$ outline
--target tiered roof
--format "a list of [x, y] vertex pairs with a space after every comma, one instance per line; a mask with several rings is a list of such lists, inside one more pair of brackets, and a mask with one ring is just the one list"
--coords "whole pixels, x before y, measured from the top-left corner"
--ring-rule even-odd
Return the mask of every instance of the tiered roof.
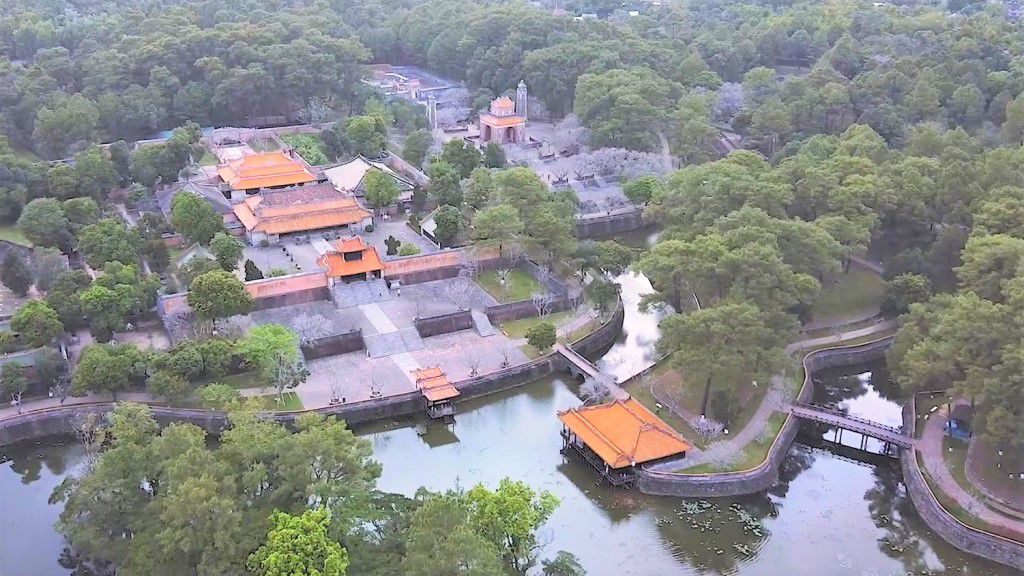
[[434, 367], [417, 370], [413, 370], [412, 373], [416, 381], [417, 386], [422, 392], [424, 397], [430, 402], [434, 402], [452, 399], [459, 396], [460, 392], [449, 381], [446, 376], [439, 367]]
[[247, 155], [219, 166], [217, 174], [235, 190], [252, 190], [262, 188], [297, 185], [317, 181], [317, 177], [300, 162], [290, 157], [282, 151], [269, 152]]
[[[332, 251], [325, 254], [317, 260], [317, 264], [327, 270], [327, 275], [335, 278], [382, 271], [384, 266], [375, 248], [366, 244], [359, 236], [336, 240], [332, 245]], [[345, 255], [361, 251], [361, 256], [357, 259], [346, 259]]]
[[308, 231], [353, 224], [371, 216], [370, 212], [362, 208], [353, 197], [340, 193], [327, 183], [280, 191], [266, 192], [248, 197], [241, 203], [234, 206], [232, 210], [247, 230], [273, 234], [277, 234]]
[[575, 408], [558, 413], [559, 419], [612, 469], [621, 468], [684, 453], [692, 446], [663, 421], [633, 398], [594, 406]]

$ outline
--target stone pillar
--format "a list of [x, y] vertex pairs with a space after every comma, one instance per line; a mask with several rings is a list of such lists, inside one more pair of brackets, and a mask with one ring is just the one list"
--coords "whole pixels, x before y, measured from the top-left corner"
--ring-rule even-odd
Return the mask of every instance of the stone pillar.
[[528, 116], [527, 105], [528, 94], [527, 87], [524, 80], [520, 80], [517, 87], [516, 94], [515, 110], [516, 114], [521, 115], [525, 120]]

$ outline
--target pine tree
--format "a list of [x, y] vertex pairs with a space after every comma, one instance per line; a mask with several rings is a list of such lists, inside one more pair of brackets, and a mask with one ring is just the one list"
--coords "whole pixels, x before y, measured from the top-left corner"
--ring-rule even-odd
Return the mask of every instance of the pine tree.
[[18, 296], [25, 296], [32, 284], [33, 280], [32, 273], [18, 253], [14, 250], [9, 250], [7, 255], [3, 263], [2, 271], [0, 271], [0, 282]]
[[262, 279], [264, 278], [263, 273], [251, 259], [247, 259], [244, 264], [245, 281], [250, 281]]

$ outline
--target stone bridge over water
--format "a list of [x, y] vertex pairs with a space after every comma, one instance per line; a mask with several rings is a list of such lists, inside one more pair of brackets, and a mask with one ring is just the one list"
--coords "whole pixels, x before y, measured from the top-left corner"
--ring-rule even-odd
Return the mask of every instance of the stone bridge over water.
[[595, 365], [570, 347], [558, 342], [553, 350], [565, 360], [567, 370], [576, 378], [593, 379], [607, 386], [613, 398], [621, 400], [629, 399], [629, 394], [617, 384], [614, 377], [603, 372]]
[[914, 444], [913, 438], [901, 429], [896, 427], [884, 425], [862, 418], [850, 415], [840, 410], [815, 404], [799, 402], [795, 402], [789, 405], [789, 413], [798, 418], [830, 425], [842, 430], [847, 430], [903, 448], [911, 448]]

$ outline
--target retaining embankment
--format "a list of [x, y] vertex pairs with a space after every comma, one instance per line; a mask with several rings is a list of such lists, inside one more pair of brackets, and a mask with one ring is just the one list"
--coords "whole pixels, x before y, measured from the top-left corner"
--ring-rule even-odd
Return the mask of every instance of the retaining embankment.
[[414, 325], [420, 337], [429, 337], [469, 329], [474, 326], [471, 312], [468, 309], [430, 317], [418, 318], [414, 319]]
[[[953, 546], [963, 551], [1024, 571], [1024, 544], [1004, 537], [974, 528], [963, 523], [943, 507], [927, 482], [920, 467], [915, 450], [902, 451], [900, 461], [904, 483], [918, 513], [929, 528]], [[903, 413], [904, 428], [914, 435], [917, 420], [913, 398], [904, 406]]]
[[[18, 414], [0, 420], [0, 446], [20, 441], [47, 436], [72, 434], [83, 418], [90, 414], [105, 415], [114, 409], [115, 402], [99, 402], [55, 407]], [[403, 394], [302, 411], [270, 413], [270, 417], [277, 421], [290, 424], [303, 415], [313, 412], [336, 416], [354, 426], [379, 420], [401, 418], [421, 413], [424, 409], [422, 395], [418, 391]], [[550, 353], [539, 358], [482, 375], [452, 383], [461, 391], [460, 402], [514, 388], [564, 369], [564, 361], [558, 353]], [[156, 420], [163, 425], [175, 422], [189, 422], [213, 433], [221, 432], [226, 424], [226, 414], [222, 411], [155, 406], [150, 407]], [[584, 354], [610, 346], [615, 342], [621, 331], [624, 315], [620, 305], [610, 319], [576, 344]]]
[[310, 342], [301, 344], [302, 355], [307, 361], [331, 356], [353, 352], [365, 349], [365, 342], [360, 328], [347, 332], [328, 336], [316, 339]]
[[610, 214], [594, 215], [585, 215], [576, 219], [577, 238], [586, 238], [600, 237], [627, 232], [639, 229], [645, 226], [642, 207], [635, 208]]
[[[779, 470], [800, 427], [800, 420], [791, 415], [786, 420], [769, 450], [766, 459], [756, 467], [744, 471], [703, 474], [668, 473], [642, 469], [638, 470], [638, 486], [641, 491], [648, 494], [688, 497], [722, 497], [746, 495], [766, 490], [778, 481]], [[892, 342], [892, 336], [857, 346], [829, 348], [810, 352], [803, 357], [804, 381], [796, 399], [801, 402], [810, 402], [814, 394], [812, 374], [823, 369], [872, 361], [881, 358]]]

